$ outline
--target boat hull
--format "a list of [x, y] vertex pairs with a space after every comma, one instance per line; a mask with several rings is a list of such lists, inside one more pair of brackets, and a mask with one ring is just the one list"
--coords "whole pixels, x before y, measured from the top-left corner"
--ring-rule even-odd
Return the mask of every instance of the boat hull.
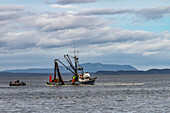
[[[74, 82], [74, 83], [71, 81], [64, 81], [64, 85], [82, 85], [80, 84], [87, 85], [94, 85], [95, 80], [97, 79], [95, 78], [91, 78], [90, 80], [86, 81], [80, 81], [82, 82], [78, 81]], [[58, 82], [47, 82], [47, 85], [62, 85]]]
[[97, 78], [93, 78], [87, 81], [84, 81], [80, 82], [79, 80], [79, 84], [83, 84], [86, 85], [86, 84], [90, 85], [94, 85], [95, 79]]
[[9, 83], [9, 86], [25, 86], [27, 84], [25, 83]]

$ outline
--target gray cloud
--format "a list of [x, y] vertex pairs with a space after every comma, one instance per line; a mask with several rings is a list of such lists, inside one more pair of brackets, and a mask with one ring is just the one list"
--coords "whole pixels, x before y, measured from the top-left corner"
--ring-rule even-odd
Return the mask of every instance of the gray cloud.
[[40, 27], [38, 28], [44, 31], [54, 31], [66, 29], [72, 29], [80, 27], [93, 27], [100, 26], [104, 25], [104, 21], [101, 19], [96, 17], [88, 16], [83, 16], [67, 15], [63, 15], [59, 17], [52, 17], [46, 16], [42, 16], [36, 19], [36, 26]]
[[80, 15], [111, 15], [118, 14], [129, 13], [133, 12], [133, 10], [129, 10], [127, 9], [123, 10], [119, 9], [121, 10], [107, 9], [85, 9], [87, 10], [83, 10], [77, 13]]
[[[22, 16], [27, 14], [29, 12], [25, 12], [25, 7], [21, 5], [0, 5], [0, 18], [0, 24], [4, 24], [2, 23], [6, 24], [5, 22], [9, 21], [10, 21], [14, 19], [18, 19]], [[4, 22], [1, 22], [1, 21], [6, 21]]]
[[56, 0], [56, 2], [52, 0], [46, 0], [46, 3], [51, 4], [59, 3], [60, 4], [73, 4], [82, 3], [86, 3], [95, 2], [99, 0]]
[[139, 17], [142, 17], [146, 19], [157, 19], [161, 18], [166, 15], [169, 14], [170, 14], [170, 7], [157, 7], [153, 8], [148, 8], [139, 10], [125, 9], [120, 9], [116, 10], [112, 9], [89, 9], [83, 10], [77, 13], [77, 14], [82, 15], [108, 15], [123, 14], [134, 14]]
[[[166, 47], [162, 45], [167, 41], [169, 44], [169, 39], [166, 37], [169, 37], [169, 33], [158, 34], [150, 32], [142, 31], [133, 31], [107, 27], [107, 22], [99, 17], [92, 15], [112, 14], [133, 13], [137, 13], [133, 10], [126, 10], [98, 9], [92, 10], [91, 9], [87, 10], [81, 11], [77, 13], [69, 13], [65, 12], [59, 13], [46, 13], [40, 14], [28, 13], [24, 13], [27, 11], [19, 12], [18, 14], [16, 10], [14, 16], [18, 18], [12, 19], [12, 15], [13, 11], [9, 11], [2, 14], [7, 14], [0, 20], [6, 20], [3, 30], [1, 26], [0, 31], [4, 33], [0, 38], [1, 49], [6, 50], [16, 50], [36, 48], [43, 48], [43, 49], [64, 47], [72, 45], [72, 41], [76, 39], [77, 44], [82, 50], [85, 45], [87, 50], [88, 49], [92, 48], [92, 53], [97, 55], [98, 53], [103, 54], [109, 48], [114, 51], [120, 51], [124, 53], [139, 53], [145, 55], [149, 55], [158, 53], [163, 48], [167, 50], [170, 48], [167, 43], [166, 43]], [[15, 27], [8, 23], [13, 23], [17, 23]], [[156, 46], [154, 50], [153, 47], [152, 43], [156, 43]], [[161, 39], [159, 40], [154, 42], [153, 39]], [[143, 45], [147, 48], [142, 50]], [[7, 30], [9, 32], [3, 32]], [[163, 40], [164, 37], [167, 40]], [[159, 44], [160, 41], [163, 44]], [[147, 43], [148, 45], [144, 44]], [[18, 28], [18, 30], [15, 29]], [[9, 27], [4, 27], [7, 26]]]
[[25, 10], [25, 7], [20, 5], [0, 5], [0, 12], [7, 11], [21, 11]]
[[7, 50], [14, 50], [23, 49], [35, 47], [37, 40], [38, 39], [34, 36], [35, 34], [35, 32], [23, 32], [15, 33], [10, 32], [6, 33], [2, 38], [1, 36], [0, 43], [2, 43], [5, 45], [1, 47], [4, 49]]
[[57, 0], [57, 3], [66, 4], [80, 3], [87, 3], [92, 2], [96, 2], [98, 0]]
[[20, 14], [16, 12], [11, 12], [1, 13], [0, 11], [0, 21], [8, 20], [15, 19], [20, 17]]
[[170, 14], [170, 6], [168, 7], [158, 7], [152, 8], [144, 9], [137, 11], [136, 10], [136, 15], [139, 15], [137, 16], [143, 17], [147, 19], [157, 19], [161, 18], [167, 14]]
[[[163, 52], [165, 53], [160, 55], [164, 56], [168, 56], [167, 54], [170, 49], [170, 32], [154, 33], [140, 30], [136, 31], [126, 30], [119, 28], [113, 28], [109, 27], [108, 23], [100, 17], [93, 15], [112, 14], [126, 14], [128, 13], [137, 14], [137, 11], [131, 10], [120, 10], [104, 9], [106, 10], [98, 9], [93, 10], [95, 11], [87, 10], [81, 11], [77, 13], [76, 12], [70, 13], [65, 12], [57, 13], [29, 13], [24, 10], [12, 11], [5, 11], [1, 12], [0, 31], [0, 47], [1, 53], [0, 57], [8, 55], [8, 60], [13, 54], [13, 57], [18, 58], [18, 56], [24, 54], [25, 56], [21, 58], [27, 57], [27, 61], [31, 57], [36, 59], [35, 61], [39, 63], [46, 60], [52, 59], [66, 53], [68, 49], [72, 48], [73, 40], [75, 41], [77, 46], [81, 53], [80, 53], [84, 58], [87, 61], [89, 57], [94, 57], [92, 61], [96, 61], [96, 57], [98, 57], [98, 61], [101, 61], [101, 57], [105, 59], [109, 58], [108, 63], [113, 59], [109, 57], [111, 56], [119, 54], [124, 54], [121, 56], [115, 56], [117, 57], [121, 57], [128, 60], [127, 55], [137, 55], [146, 57], [151, 56], [158, 55]], [[147, 17], [148, 13], [141, 13], [145, 11], [140, 10], [139, 16], [143, 18]], [[45, 59], [41, 60], [43, 54]], [[168, 13], [159, 12], [164, 14], [163, 16]], [[151, 18], [145, 18], [148, 19], [153, 19]], [[121, 58], [121, 62], [124, 63], [122, 60]], [[132, 58], [132, 63], [134, 60]], [[25, 62], [24, 60], [20, 62]], [[51, 65], [51, 63], [48, 64]]]
[[[32, 31], [20, 31], [18, 32], [12, 31], [2, 35], [0, 42], [1, 43], [5, 43], [2, 45], [3, 49], [10, 50], [32, 48], [57, 48], [65, 46], [69, 46], [72, 45], [72, 40], [76, 40], [79, 46], [99, 45], [103, 44], [114, 43], [120, 43], [120, 45], [125, 43], [140, 42], [145, 42], [149, 40], [161, 38], [159, 37], [166, 37], [163, 35], [157, 34], [149, 32], [143, 31], [134, 31], [126, 30], [115, 28], [105, 27], [107, 26], [106, 22], [99, 17], [80, 15], [71, 14], [63, 13], [45, 13], [43, 14], [38, 15], [32, 14], [31, 16], [29, 15], [25, 15], [24, 17], [20, 17], [18, 20], [25, 30], [29, 27]], [[134, 48], [132, 46], [128, 49], [130, 54], [130, 51], [136, 52], [134, 50], [130, 48]], [[155, 52], [145, 53], [145, 55], [154, 53]], [[2, 32], [7, 30], [3, 29], [2, 28]], [[168, 32], [166, 35], [169, 34]]]

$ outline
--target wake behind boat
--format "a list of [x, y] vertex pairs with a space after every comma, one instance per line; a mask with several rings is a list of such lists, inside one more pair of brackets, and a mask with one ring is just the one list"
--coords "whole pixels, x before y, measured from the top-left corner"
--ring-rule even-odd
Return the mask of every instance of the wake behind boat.
[[[48, 81], [46, 85], [48, 86], [49, 85], [78, 85], [83, 84], [88, 85], [86, 84], [90, 85], [94, 85], [94, 83], [97, 77], [91, 78], [89, 73], [88, 72], [84, 73], [84, 71], [80, 64], [79, 63], [79, 59], [76, 55], [72, 58], [74, 58], [74, 66], [71, 60], [69, 55], [67, 54], [65, 55], [64, 56], [65, 60], [66, 59], [70, 66], [70, 68], [67, 66], [62, 62], [58, 59], [55, 59], [54, 61], [55, 65], [54, 70], [54, 78], [52, 81], [52, 77], [50, 74], [49, 83]], [[59, 69], [58, 62], [61, 64], [73, 74], [72, 80], [66, 81], [63, 80]], [[57, 71], [58, 78], [56, 78], [56, 73]]]

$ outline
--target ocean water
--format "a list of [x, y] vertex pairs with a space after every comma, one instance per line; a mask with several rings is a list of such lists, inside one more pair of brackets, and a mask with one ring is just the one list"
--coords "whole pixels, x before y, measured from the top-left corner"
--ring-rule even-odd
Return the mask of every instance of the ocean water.
[[[94, 86], [46, 86], [46, 82], [48, 81], [48, 76], [21, 76], [16, 76], [10, 77], [0, 76], [0, 113], [48, 113], [46, 112], [53, 113], [170, 113], [170, 75], [120, 75], [106, 76], [107, 75], [100, 76], [96, 76], [98, 77], [96, 81]], [[21, 81], [27, 82], [29, 84], [26, 86], [9, 86], [9, 81], [14, 81], [18, 79]], [[62, 77], [66, 80], [71, 79], [70, 75]], [[133, 85], [128, 85], [126, 84], [133, 83]], [[134, 84], [136, 83], [142, 83], [140, 84]], [[125, 85], [120, 85], [124, 83]]]

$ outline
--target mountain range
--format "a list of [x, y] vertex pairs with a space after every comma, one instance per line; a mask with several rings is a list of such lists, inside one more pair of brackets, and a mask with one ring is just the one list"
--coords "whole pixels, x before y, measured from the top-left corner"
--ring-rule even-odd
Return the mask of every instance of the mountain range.
[[[92, 72], [94, 73], [98, 71], [136, 71], [138, 70], [134, 67], [130, 65], [123, 65], [109, 64], [93, 63], [85, 63], [80, 65], [84, 68], [85, 73], [86, 72]], [[3, 72], [19, 73], [53, 73], [54, 71], [54, 69], [52, 68], [36, 68], [32, 69], [24, 69], [10, 70], [0, 71]], [[71, 73], [63, 66], [59, 66], [60, 72], [63, 73]]]
[[143, 71], [138, 71], [140, 70], [136, 71], [98, 71], [94, 74], [99, 75], [137, 75], [141, 74], [139, 75], [144, 74], [170, 74], [170, 69], [149, 69], [151, 70]]

